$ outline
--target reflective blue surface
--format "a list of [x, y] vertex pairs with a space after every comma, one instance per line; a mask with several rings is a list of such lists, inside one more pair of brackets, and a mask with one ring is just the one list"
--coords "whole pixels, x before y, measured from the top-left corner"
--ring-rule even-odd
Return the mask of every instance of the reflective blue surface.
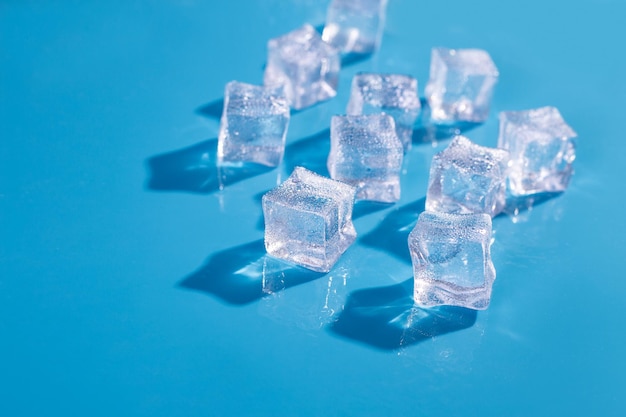
[[[539, 416], [570, 415], [625, 415], [626, 374], [624, 320], [626, 225], [622, 213], [624, 204], [622, 115], [626, 89], [626, 57], [623, 52], [625, 3], [615, 0], [498, 2], [494, 0], [429, 2], [391, 0], [381, 51], [369, 59], [351, 59], [341, 73], [337, 99], [293, 114], [283, 166], [274, 170], [248, 168], [218, 174], [213, 164], [223, 87], [230, 80], [261, 83], [267, 40], [309, 22], [319, 27], [324, 21], [326, 2], [296, 0], [205, 2], [175, 0], [159, 2], [3, 2], [0, 14], [0, 416], [414, 415]], [[452, 47], [482, 47], [490, 52], [501, 74], [489, 120], [482, 126], [467, 126], [465, 134], [481, 145], [496, 145], [498, 111], [555, 105], [579, 135], [575, 176], [565, 194], [543, 198], [532, 210], [496, 218], [493, 258], [497, 273], [491, 306], [485, 313], [444, 307], [427, 311], [411, 310], [411, 268], [405, 239], [423, 207], [430, 157], [448, 143], [446, 133], [418, 130], [402, 176], [402, 200], [394, 205], [358, 204], [354, 212], [358, 239], [328, 275], [316, 274], [265, 258], [260, 197], [300, 164], [324, 174], [330, 116], [345, 110], [352, 75], [359, 71], [402, 72], [418, 77], [421, 93], [427, 80], [431, 46]], [[435, 148], [426, 139], [433, 134], [441, 139]]]

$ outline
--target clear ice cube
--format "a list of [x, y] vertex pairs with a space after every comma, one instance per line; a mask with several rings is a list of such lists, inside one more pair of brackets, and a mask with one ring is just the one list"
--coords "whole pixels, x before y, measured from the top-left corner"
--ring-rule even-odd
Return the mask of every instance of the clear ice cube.
[[284, 85], [285, 93], [293, 109], [301, 109], [336, 96], [340, 66], [340, 59], [338, 51], [324, 41], [311, 25], [306, 24], [302, 27], [280, 37], [269, 40], [267, 64], [264, 75], [264, 84], [269, 86], [274, 85]]
[[301, 167], [296, 167], [288, 179], [279, 186], [265, 194], [262, 199], [262, 203], [265, 222], [265, 246], [268, 254], [318, 272], [328, 272], [347, 248], [355, 241], [356, 233], [352, 221], [352, 211], [355, 193], [355, 188], [347, 184], [327, 178]]
[[385, 20], [387, 0], [333, 0], [329, 6], [325, 25], [322, 36], [324, 40], [344, 53], [350, 53], [367, 54], [372, 53], [380, 47]]
[[551, 107], [544, 107], [536, 109], [521, 111], [504, 112], [500, 113], [500, 128], [498, 146], [509, 151], [511, 155], [511, 168], [508, 180], [509, 189], [512, 195], [522, 196], [545, 192], [561, 192], [567, 188], [573, 171], [572, 164], [575, 158], [575, 145], [574, 140], [577, 135], [573, 130], [563, 119], [558, 109]]
[[328, 168], [331, 178], [356, 186], [356, 199], [384, 202], [396, 202], [400, 197], [400, 174], [403, 157], [403, 145], [397, 137], [393, 118], [386, 114], [372, 114], [353, 116], [333, 116], [331, 123], [331, 147], [327, 163]]
[[475, 49], [461, 49], [433, 48], [431, 54], [430, 77], [425, 89], [425, 94], [431, 109], [431, 119], [437, 123], [452, 123], [457, 121], [470, 122], [484, 122], [488, 117], [493, 90], [498, 78], [499, 73], [489, 54], [485, 50]]
[[392, 116], [395, 122], [397, 135], [406, 151], [410, 148], [412, 141], [413, 126], [420, 112], [421, 106], [417, 90], [417, 80], [407, 75], [390, 74], [359, 73], [353, 78], [350, 98], [347, 108], [347, 114], [352, 115], [379, 113], [383, 112]]
[[218, 141], [218, 165], [240, 165], [246, 162], [251, 162], [269, 166], [277, 166], [281, 162], [285, 147], [285, 140], [290, 118], [290, 112], [288, 102], [281, 89], [270, 88], [233, 81], [228, 83], [225, 88], [223, 113], [221, 119]]
[[448, 147], [434, 156], [431, 163], [429, 184], [426, 199], [426, 210], [437, 212], [462, 214], [475, 213], [485, 213], [493, 217], [502, 211], [505, 205], [506, 193], [506, 177], [508, 173], [509, 159], [509, 153], [505, 150], [480, 146], [472, 142], [464, 136], [456, 136]]
[[490, 302], [492, 285], [495, 279], [495, 269], [491, 260], [490, 251], [492, 224], [491, 217], [486, 214], [458, 214], [436, 213], [427, 211], [420, 214], [417, 224], [410, 234], [408, 240], [414, 271], [414, 299], [417, 304], [427, 307], [439, 305], [451, 305], [480, 310], [486, 309]]

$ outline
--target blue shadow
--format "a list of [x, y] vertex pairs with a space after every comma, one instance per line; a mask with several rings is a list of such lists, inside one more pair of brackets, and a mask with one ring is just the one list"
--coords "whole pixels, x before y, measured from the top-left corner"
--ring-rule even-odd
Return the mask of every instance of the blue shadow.
[[288, 173], [291, 173], [296, 166], [301, 166], [324, 176], [329, 176], [327, 165], [327, 160], [330, 149], [330, 129], [325, 129], [317, 133], [287, 145], [285, 151], [284, 159], [283, 163]]
[[373, 55], [370, 53], [345, 53], [347, 54], [342, 54], [341, 59], [341, 66], [342, 68], [357, 64], [365, 61]]
[[424, 211], [425, 207], [425, 198], [420, 199], [390, 211], [376, 228], [358, 240], [363, 244], [384, 251], [408, 263], [412, 263], [408, 247], [408, 236], [416, 223], [420, 213]]
[[222, 97], [200, 106], [196, 108], [195, 113], [201, 116], [218, 120], [221, 118], [223, 110], [224, 100]]
[[412, 298], [413, 280], [409, 279], [401, 283], [383, 287], [370, 288], [353, 292], [348, 296], [344, 309], [328, 329], [332, 334], [361, 343], [374, 348], [387, 351], [394, 350], [422, 342], [441, 335], [469, 328], [475, 324], [477, 317], [477, 311], [460, 307], [444, 306], [426, 309], [415, 306]]
[[388, 208], [392, 207], [394, 203], [387, 203], [371, 201], [356, 201], [353, 208], [352, 218], [357, 219], [373, 213], [388, 209]]
[[430, 143], [438, 141], [450, 139], [473, 129], [481, 125], [482, 123], [465, 122], [461, 121], [442, 124], [432, 122], [431, 117], [431, 110], [427, 100], [423, 98], [420, 99], [422, 109], [419, 117], [414, 127], [412, 138], [413, 144], [419, 144]]
[[239, 167], [218, 167], [216, 163], [217, 159], [217, 139], [210, 139], [191, 146], [151, 157], [146, 160], [146, 164], [148, 171], [148, 178], [146, 184], [147, 189], [155, 191], [174, 191], [205, 194], [210, 194], [227, 186], [255, 176], [269, 172], [275, 168], [251, 163], [246, 163]]
[[531, 210], [534, 207], [542, 204], [563, 194], [563, 192], [543, 192], [525, 196], [517, 196], [507, 195], [505, 207], [501, 213], [496, 217], [507, 216], [515, 216], [523, 212]]
[[210, 257], [205, 264], [178, 283], [179, 287], [208, 294], [214, 295], [224, 302], [233, 305], [245, 305], [253, 302], [268, 294], [320, 278], [325, 274], [312, 271], [295, 265], [289, 264], [266, 254], [263, 239], [252, 242], [217, 252]]

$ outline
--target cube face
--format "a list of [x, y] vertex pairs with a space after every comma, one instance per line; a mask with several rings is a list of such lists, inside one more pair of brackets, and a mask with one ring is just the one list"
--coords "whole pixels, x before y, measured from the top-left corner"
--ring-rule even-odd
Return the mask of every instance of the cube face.
[[356, 233], [351, 219], [355, 191], [353, 187], [318, 175], [301, 167], [296, 167], [293, 173], [283, 184], [264, 195], [262, 201], [265, 223], [265, 244], [267, 252], [273, 256], [319, 272], [328, 272], [347, 248], [355, 241]]
[[322, 38], [327, 42], [342, 52], [347, 53], [369, 54], [378, 49], [380, 45], [385, 22], [387, 0], [333, 0], [328, 9], [326, 22], [323, 32]]
[[508, 180], [508, 184], [511, 194], [519, 196], [529, 195], [544, 192], [563, 192], [569, 184], [573, 171], [572, 164], [575, 158], [575, 143], [576, 133], [565, 122], [557, 108], [551, 107], [543, 107], [537, 109], [513, 112], [500, 112], [500, 130], [498, 142], [498, 146], [509, 151], [511, 155], [511, 168]]
[[501, 212], [505, 205], [506, 193], [506, 177], [508, 173], [509, 155], [507, 151], [500, 149], [483, 147], [475, 144], [463, 136], [457, 136], [445, 150], [435, 155], [431, 164], [429, 184], [426, 199], [426, 210], [438, 212], [458, 214], [485, 213], [492, 217]]
[[224, 107], [220, 125], [218, 140], [218, 165], [239, 165], [246, 162], [251, 162], [271, 166], [276, 166], [281, 162], [284, 152], [286, 135], [290, 118], [290, 113], [287, 100], [281, 90], [252, 85], [238, 82], [231, 82], [226, 85], [224, 99]]
[[425, 94], [431, 108], [431, 119], [436, 122], [443, 123], [449, 123], [457, 121], [474, 122], [483, 122], [488, 118], [493, 90], [499, 76], [498, 71], [490, 56], [486, 51], [478, 49], [459, 49], [433, 48], [431, 56], [430, 77], [425, 90]]
[[417, 80], [409, 76], [397, 74], [382, 74], [360, 73], [353, 78], [350, 98], [347, 108], [347, 115], [374, 114], [384, 112], [394, 118], [397, 135], [406, 151], [410, 149], [414, 124], [421, 110], [421, 106], [418, 94]]
[[331, 121], [331, 148], [327, 163], [331, 178], [356, 186], [356, 199], [386, 202], [396, 202], [400, 197], [400, 175], [403, 157], [403, 147], [396, 134], [393, 118], [385, 114], [373, 114], [356, 116], [334, 116]]
[[415, 227], [409, 236], [409, 247], [412, 259], [414, 272], [414, 301], [421, 306], [452, 305], [475, 309], [486, 309], [490, 303], [492, 285], [495, 279], [495, 269], [491, 260], [490, 251], [492, 224], [491, 217], [485, 214], [460, 215], [430, 212], [426, 211], [421, 214]]
[[291, 106], [295, 109], [301, 109], [336, 96], [340, 66], [340, 58], [337, 50], [323, 41], [313, 27], [307, 24], [300, 28], [280, 37], [272, 39], [268, 42], [268, 60], [264, 75], [264, 84], [268, 86], [275, 86], [282, 85]]

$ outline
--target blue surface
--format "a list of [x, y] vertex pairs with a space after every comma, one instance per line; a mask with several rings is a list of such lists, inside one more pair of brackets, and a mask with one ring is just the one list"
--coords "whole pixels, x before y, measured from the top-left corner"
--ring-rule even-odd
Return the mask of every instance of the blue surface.
[[[170, 1], [157, 2], [2, 2], [0, 14], [0, 416], [418, 415], [535, 416], [576, 415], [625, 416], [624, 258], [626, 225], [623, 219], [625, 143], [621, 126], [626, 88], [624, 2], [607, 0], [502, 2], [493, 0], [420, 2], [392, 0], [381, 51], [369, 59], [352, 63], [343, 70], [337, 99], [293, 115], [284, 165], [273, 171], [228, 173], [226, 190], [217, 193], [212, 163], [223, 85], [232, 79], [260, 84], [267, 40], [305, 23], [323, 24], [325, 1]], [[328, 275], [313, 275], [293, 268], [279, 271], [263, 257], [260, 195], [285, 177], [297, 163], [323, 172], [330, 115], [344, 111], [351, 75], [362, 70], [403, 72], [418, 76], [421, 92], [427, 78], [431, 46], [487, 48], [501, 72], [489, 121], [465, 133], [478, 143], [496, 145], [498, 111], [556, 105], [579, 135], [577, 171], [569, 190], [517, 216], [496, 218], [493, 256], [497, 274], [491, 307], [485, 312], [445, 309], [409, 317], [411, 281], [406, 236], [423, 204], [430, 156], [445, 145], [416, 144], [407, 159], [401, 202], [393, 206], [357, 206], [355, 225], [360, 238]], [[287, 289], [264, 297], [259, 279], [265, 263], [267, 281], [282, 278]]]

